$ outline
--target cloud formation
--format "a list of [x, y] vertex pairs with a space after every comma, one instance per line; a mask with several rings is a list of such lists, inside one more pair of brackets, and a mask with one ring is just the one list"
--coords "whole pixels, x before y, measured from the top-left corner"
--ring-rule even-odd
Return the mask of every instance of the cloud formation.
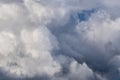
[[21, 78], [22, 79], [26, 78], [28, 79], [36, 79], [49, 80], [115, 80], [119, 79], [120, 75], [120, 63], [119, 65], [120, 56], [119, 51], [120, 53], [119, 45], [120, 45], [119, 41], [120, 27], [119, 29], [120, 21], [119, 8], [120, 8], [118, 0], [74, 0], [51, 0], [53, 1], [47, 0], [1, 0], [0, 3], [0, 71], [9, 78], [11, 77], [17, 79]]

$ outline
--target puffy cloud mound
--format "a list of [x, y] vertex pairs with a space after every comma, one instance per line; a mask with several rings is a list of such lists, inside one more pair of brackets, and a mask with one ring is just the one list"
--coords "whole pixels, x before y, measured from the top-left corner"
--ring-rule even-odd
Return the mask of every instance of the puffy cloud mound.
[[59, 64], [54, 61], [50, 53], [52, 49], [53, 48], [55, 47], [54, 44], [51, 43], [49, 37], [55, 37], [51, 35], [50, 34], [46, 29], [47, 28], [38, 28], [40, 29], [30, 30], [21, 30], [20, 36], [16, 35], [11, 32], [8, 32], [4, 31], [0, 33], [0, 58], [1, 56], [0, 65], [1, 69], [7, 73], [11, 74], [12, 76], [17, 75], [15, 76], [22, 77], [27, 76], [32, 77], [36, 75], [40, 75], [45, 74], [52, 76], [53, 75], [60, 70], [60, 68]]
[[120, 78], [120, 63], [119, 65], [120, 57], [120, 44], [119, 40], [120, 28], [120, 18], [119, 11], [120, 7], [119, 3], [120, 1], [116, 0], [110, 0], [112, 1], [106, 0], [51, 0], [53, 1], [47, 0], [1, 0], [0, 3], [0, 73], [8, 77], [1, 76], [2, 78], [7, 80], [11, 78], [14, 79], [30, 79], [55, 80], [116, 80]]
[[33, 77], [37, 75], [47, 75], [52, 76], [57, 72], [60, 70], [60, 65], [54, 61], [51, 55], [52, 50], [54, 49], [58, 49], [58, 43], [55, 37], [47, 28], [47, 27], [40, 25], [36, 25], [33, 23], [32, 25], [32, 20], [28, 20], [32, 18], [30, 17], [32, 14], [32, 13], [27, 15], [28, 12], [26, 12], [27, 8], [25, 10], [22, 5], [22, 3], [20, 6], [15, 4], [10, 4], [6, 3], [8, 4], [1, 4], [0, 11], [1, 11], [0, 15], [0, 19], [1, 27], [0, 25], [1, 30], [0, 35], [0, 58], [1, 56], [0, 63], [0, 67], [2, 71], [14, 77], [15, 74], [18, 77], [24, 77], [28, 76], [29, 77]]

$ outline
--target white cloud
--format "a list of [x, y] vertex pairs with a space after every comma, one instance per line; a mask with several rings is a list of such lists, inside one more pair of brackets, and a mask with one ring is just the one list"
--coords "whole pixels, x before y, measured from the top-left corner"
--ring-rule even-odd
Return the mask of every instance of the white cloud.
[[[53, 80], [57, 80], [55, 79], [60, 80], [94, 80], [95, 78], [94, 76], [94, 72], [88, 67], [86, 63], [81, 63], [83, 64], [78, 63], [77, 61], [72, 59], [69, 65], [69, 71], [67, 75], [65, 73], [65, 76], [59, 77], [54, 77]], [[67, 62], [67, 61], [66, 60], [66, 62]]]
[[0, 35], [0, 54], [4, 56], [7, 56], [11, 53], [13, 53], [15, 48], [17, 44], [16, 43], [16, 39], [14, 38], [16, 38], [12, 33], [6, 32], [1, 32]]
[[[63, 65], [68, 68], [70, 67], [70, 73], [66, 73], [66, 76], [59, 77], [60, 80], [70, 80], [68, 79], [77, 80], [89, 80], [93, 78], [94, 74], [93, 70], [100, 73], [97, 77], [102, 80], [103, 79], [107, 79], [111, 74], [104, 72], [103, 75], [105, 76], [101, 76], [102, 70], [103, 69], [111, 68], [111, 64], [115, 66], [114, 68], [119, 68], [118, 58], [114, 60], [119, 52], [120, 51], [119, 44], [119, 37], [120, 31], [119, 24], [120, 26], [119, 10], [120, 6], [118, 0], [75, 0], [29, 0], [1, 0], [0, 3], [0, 66], [1, 70], [7, 74], [14, 76], [21, 77], [30, 77], [46, 75], [51, 76], [56, 80], [56, 74], [62, 73], [62, 69]], [[80, 22], [76, 25], [78, 17], [75, 16], [83, 10], [91, 10], [94, 9], [98, 9], [89, 17], [88, 21], [84, 21]], [[66, 55], [70, 56], [70, 58], [65, 57], [62, 56], [60, 59], [56, 58], [58, 62], [54, 60], [52, 55], [56, 56], [60, 55], [59, 54]], [[86, 62], [80, 65], [76, 60], [70, 63], [70, 59], [72, 57], [81, 62]], [[55, 53], [60, 53], [55, 55], [51, 52], [56, 51]], [[112, 61], [116, 64], [111, 63]], [[109, 62], [110, 66], [108, 67]]]
[[[18, 77], [22, 77], [27, 76], [32, 77], [36, 75], [41, 75], [46, 74], [50, 76], [52, 76], [57, 72], [61, 69], [60, 68], [59, 64], [54, 61], [50, 53], [54, 46], [51, 43], [50, 39], [47, 37], [54, 37], [52, 36], [48, 36], [52, 33], [46, 32], [48, 31], [44, 28], [40, 28], [42, 29], [37, 29], [32, 31], [24, 30], [22, 31], [21, 35], [22, 36], [18, 38], [22, 40], [21, 41], [16, 39], [17, 37], [17, 35], [11, 33], [5, 32], [1, 32], [0, 35], [0, 47], [1, 55], [0, 66], [3, 70], [4, 71], [8, 72], [9, 74], [16, 75]], [[33, 68], [34, 67], [36, 68]]]
[[[55, 37], [43, 23], [41, 23], [38, 25], [34, 23], [33, 22], [30, 17], [30, 15], [33, 15], [33, 13], [28, 11], [27, 13], [27, 8], [21, 4], [17, 5], [17, 3], [15, 4], [11, 4], [7, 3], [3, 4], [1, 2], [0, 11], [1, 11], [0, 16], [0, 24], [1, 22], [0, 29], [1, 29], [0, 36], [0, 67], [3, 72], [7, 72], [5, 73], [8, 74], [14, 77], [24, 77], [28, 76], [29, 77], [33, 77], [37, 75], [44, 75], [53, 76], [55, 73], [60, 71], [60, 65], [54, 61], [52, 56], [51, 53], [53, 50], [58, 49], [58, 43]], [[32, 18], [35, 19], [35, 20], [41, 18], [41, 20], [45, 22], [45, 17], [41, 16], [38, 18], [34, 17]], [[45, 13], [43, 8], [43, 14], [40, 15], [42, 15]], [[39, 14], [37, 12], [37, 17], [38, 17]], [[49, 16], [48, 13], [46, 18]], [[37, 8], [37, 4], [35, 7]], [[33, 12], [36, 11], [35, 9]], [[41, 11], [42, 9], [42, 8], [40, 9]], [[47, 11], [46, 9], [45, 11]], [[42, 25], [44, 26], [41, 26]]]
[[87, 63], [80, 64], [75, 61], [74, 61], [70, 64], [70, 68], [69, 79], [74, 80], [74, 79], [77, 80], [90, 80], [94, 79], [94, 74], [92, 70], [85, 64]]

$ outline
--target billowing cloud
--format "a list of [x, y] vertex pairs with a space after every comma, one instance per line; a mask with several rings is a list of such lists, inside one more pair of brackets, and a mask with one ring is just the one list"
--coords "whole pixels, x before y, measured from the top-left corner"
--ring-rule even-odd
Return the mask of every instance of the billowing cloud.
[[47, 0], [1, 0], [0, 3], [0, 71], [9, 78], [9, 77], [16, 78], [25, 78], [32, 79], [38, 77], [38, 79], [53, 80], [112, 80], [119, 79], [120, 75], [120, 63], [119, 65], [120, 57], [120, 45], [119, 41], [120, 27], [119, 29], [120, 23], [120, 18], [119, 11], [120, 7], [119, 3], [120, 1], [116, 0], [110, 0], [112, 1], [106, 0], [51, 0], [53, 1]]
[[[52, 50], [58, 49], [58, 43], [56, 39], [52, 33], [48, 30], [46, 26], [42, 26], [42, 23], [39, 25], [32, 23], [34, 21], [32, 21], [30, 16], [34, 14], [33, 13], [29, 13], [25, 11], [29, 9], [24, 9], [25, 6], [21, 6], [24, 4], [19, 5], [15, 4], [11, 4], [5, 3], [7, 4], [1, 4], [0, 11], [1, 11], [0, 16], [1, 16], [0, 19], [1, 27], [0, 25], [1, 30], [0, 37], [0, 56], [1, 54], [0, 66], [1, 70], [7, 74], [18, 77], [24, 77], [28, 76], [29, 77], [33, 77], [37, 75], [46, 75], [53, 76], [57, 71], [58, 73], [60, 69], [60, 65], [54, 61], [51, 55]], [[29, 14], [27, 15], [26, 13], [27, 13]], [[42, 19], [42, 16], [41, 17]]]
[[72, 62], [70, 66], [70, 70], [69, 79], [67, 80], [75, 80], [73, 79], [78, 80], [90, 80], [94, 79], [94, 74], [91, 69], [89, 69], [87, 65], [84, 63], [82, 65], [77, 63], [75, 60], [74, 62]]
[[[0, 35], [0, 52], [1, 58], [0, 65], [1, 69], [9, 74], [18, 76], [19, 77], [23, 75], [23, 77], [26, 76], [32, 77], [36, 75], [40, 75], [45, 74], [52, 76], [53, 75], [60, 70], [60, 68], [59, 64], [56, 63], [51, 56], [50, 51], [51, 53], [52, 48], [57, 47], [52, 45], [55, 45], [51, 43], [49, 38], [47, 37], [54, 37], [52, 36], [48, 36], [51, 34], [44, 28], [39, 28], [41, 29], [36, 29], [32, 31], [27, 30], [23, 30], [21, 31], [21, 35], [19, 37], [14, 34], [10, 32], [1, 32]], [[53, 38], [52, 39], [53, 41]]]

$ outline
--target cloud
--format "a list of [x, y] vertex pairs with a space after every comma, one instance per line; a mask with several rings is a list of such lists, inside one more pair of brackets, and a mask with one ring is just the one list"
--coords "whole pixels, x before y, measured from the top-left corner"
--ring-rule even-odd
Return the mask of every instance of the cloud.
[[81, 64], [79, 64], [75, 61], [73, 61], [70, 65], [70, 70], [69, 79], [67, 80], [75, 80], [73, 79], [78, 80], [93, 80], [94, 78], [94, 74], [92, 70], [90, 69], [89, 68], [85, 63]]
[[[21, 6], [24, 4], [16, 5], [18, 4], [12, 4], [4, 3], [6, 4], [1, 4], [0, 11], [1, 11], [0, 16], [0, 21], [1, 25], [0, 27], [1, 31], [0, 36], [0, 56], [1, 54], [0, 66], [1, 70], [7, 74], [14, 77], [33, 77], [37, 75], [46, 75], [53, 76], [57, 71], [58, 73], [61, 67], [60, 66], [60, 65], [53, 60], [51, 53], [53, 50], [58, 49], [58, 43], [56, 39], [52, 33], [48, 30], [46, 26], [42, 26], [42, 22], [39, 26], [31, 23], [33, 22], [30, 16], [34, 14], [32, 13], [30, 14], [25, 11], [29, 9], [25, 8], [27, 9], [24, 9], [25, 6]], [[26, 12], [27, 13], [29, 14], [27, 16]], [[42, 17], [43, 16], [39, 17], [42, 18]], [[36, 68], [33, 68], [34, 67]]]
[[109, 72], [113, 72], [114, 74], [114, 71], [110, 69], [112, 68], [116, 70], [115, 66], [113, 67], [112, 65], [116, 62], [112, 63], [111, 62], [111, 61], [114, 57], [119, 55], [119, 30], [120, 32], [119, 24], [120, 26], [119, 18], [114, 20], [111, 19], [110, 15], [103, 11], [99, 11], [101, 12], [98, 12], [92, 15], [88, 21], [84, 21], [78, 24], [76, 28], [77, 31], [80, 37], [81, 38], [82, 38], [83, 45], [78, 46], [80, 47], [80, 51], [81, 53], [84, 57], [84, 58], [88, 63], [89, 64], [94, 66], [90, 66], [96, 71], [97, 70], [98, 72], [102, 72], [106, 74], [107, 72], [109, 75]]
[[[43, 28], [39, 29], [36, 29], [32, 31], [27, 30], [23, 30], [21, 31], [21, 35], [19, 37], [10, 32], [1, 32], [0, 35], [0, 49], [1, 57], [0, 66], [3, 70], [4, 71], [12, 75], [12, 76], [15, 75], [18, 77], [27, 76], [31, 77], [35, 75], [38, 75], [47, 74], [51, 76], [53, 75], [60, 70], [60, 66], [54, 61], [53, 60], [50, 53], [52, 49], [54, 46], [52, 48], [52, 45], [48, 37], [46, 36], [50, 35], [49, 31], [47, 34], [47, 30], [45, 28], [41, 29]], [[16, 39], [20, 38], [19, 39], [19, 40]], [[34, 69], [32, 68], [35, 67]], [[43, 31], [40, 31], [41, 30]]]
[[[69, 66], [69, 70], [67, 74], [63, 73], [64, 75], [61, 76], [61, 75], [58, 76], [53, 78], [52, 80], [57, 80], [55, 79], [62, 80], [75, 80], [73, 79], [78, 80], [94, 80], [95, 79], [94, 72], [88, 67], [86, 63], [80, 64], [76, 61], [77, 60], [72, 59], [71, 58]], [[67, 58], [69, 60], [66, 56], [66, 58], [64, 56], [63, 59], [65, 58], [65, 59]], [[66, 62], [67, 61], [65, 61], [65, 62]], [[68, 68], [68, 67], [67, 66], [67, 68]]]
[[[53, 1], [47, 0], [1, 0], [0, 3], [0, 70], [6, 75], [19, 78], [24, 78], [26, 77], [31, 79], [37, 76], [41, 79], [56, 80], [109, 80], [118, 79], [120, 75], [118, 73], [120, 72], [119, 57], [119, 51], [120, 53], [119, 44], [119, 37], [120, 31], [119, 24], [120, 26], [119, 4], [118, 0], [74, 0], [51, 0]], [[80, 18], [80, 14], [84, 14], [81, 16]], [[83, 20], [84, 16], [86, 18]]]

